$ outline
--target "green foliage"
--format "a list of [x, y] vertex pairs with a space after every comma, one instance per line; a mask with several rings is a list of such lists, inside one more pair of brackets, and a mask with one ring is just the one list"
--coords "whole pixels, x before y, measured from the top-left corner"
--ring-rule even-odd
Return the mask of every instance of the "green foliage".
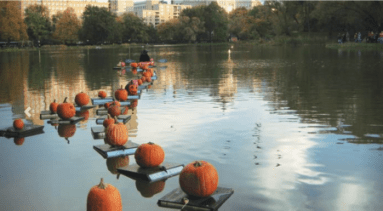
[[79, 38], [85, 42], [88, 41], [92, 44], [102, 44], [106, 42], [116, 42], [121, 41], [122, 37], [121, 29], [120, 31], [118, 22], [117, 24], [116, 16], [110, 12], [106, 8], [102, 8], [94, 6], [87, 5], [82, 17], [83, 23], [82, 27], [79, 32]]
[[146, 42], [154, 40], [157, 40], [156, 33], [153, 26], [149, 26], [144, 23], [144, 21], [134, 14], [132, 13], [125, 13], [119, 18], [121, 18], [122, 38], [124, 42], [130, 42], [135, 41]]
[[25, 17], [24, 21], [26, 24], [28, 28], [27, 27], [27, 32], [30, 38], [34, 40], [44, 40], [49, 39], [49, 38], [51, 34], [51, 22], [48, 8], [42, 5], [31, 5], [26, 8], [25, 13]]

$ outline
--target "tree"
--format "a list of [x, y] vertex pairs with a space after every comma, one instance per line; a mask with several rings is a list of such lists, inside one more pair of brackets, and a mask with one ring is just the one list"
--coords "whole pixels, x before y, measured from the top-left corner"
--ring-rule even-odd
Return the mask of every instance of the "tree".
[[61, 41], [65, 43], [70, 42], [74, 42], [78, 40], [78, 33], [81, 27], [78, 19], [76, 14], [74, 13], [74, 9], [69, 7], [62, 14], [58, 15], [58, 19], [55, 26], [55, 30], [53, 34], [54, 38]]
[[19, 40], [28, 39], [27, 30], [27, 28], [21, 17], [21, 11], [19, 7], [20, 2], [16, 2], [2, 1], [0, 4], [0, 39], [9, 41], [12, 40]]
[[146, 42], [149, 40], [149, 36], [148, 31], [149, 30], [148, 26], [144, 23], [142, 19], [132, 13], [124, 13], [122, 16], [122, 36], [124, 41], [131, 41], [135, 40], [139, 41]]
[[243, 40], [248, 39], [252, 39], [258, 36], [259, 36], [259, 34], [256, 29], [256, 19], [252, 16], [250, 16], [248, 11], [246, 8], [242, 7], [234, 10], [229, 13], [229, 18], [228, 29], [231, 34], [235, 35], [239, 38]]
[[165, 22], [158, 25], [157, 28], [158, 33], [161, 40], [177, 41], [181, 41], [180, 36], [181, 23], [180, 19], [172, 19], [170, 20]]
[[204, 15], [205, 27], [209, 35], [211, 41], [212, 40], [222, 41], [226, 40], [227, 36], [227, 31], [228, 19], [226, 11], [221, 7], [215, 1], [208, 4], [210, 5], [205, 8]]
[[117, 28], [119, 28], [119, 24], [117, 23], [116, 16], [110, 12], [105, 8], [99, 8], [101, 7], [87, 5], [82, 17], [82, 27], [79, 32], [79, 38], [85, 42], [87, 41], [92, 44], [98, 44], [108, 42], [117, 42], [121, 40], [121, 31]]
[[49, 16], [49, 12], [48, 8], [42, 5], [31, 5], [26, 8], [25, 13], [25, 18], [24, 20], [28, 28], [27, 30], [29, 37], [36, 41], [45, 40], [43, 39], [48, 39], [50, 34], [51, 34], [51, 22]]
[[197, 35], [200, 33], [205, 31], [204, 24], [198, 17], [194, 17], [190, 18], [187, 16], [182, 16], [178, 19], [180, 19], [181, 23], [180, 27], [182, 28], [182, 39], [186, 41], [193, 42], [197, 40]]

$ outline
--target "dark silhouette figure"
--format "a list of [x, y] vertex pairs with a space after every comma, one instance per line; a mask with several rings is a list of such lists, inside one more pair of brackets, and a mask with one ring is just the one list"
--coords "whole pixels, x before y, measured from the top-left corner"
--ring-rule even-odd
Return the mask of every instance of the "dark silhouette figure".
[[147, 55], [148, 51], [144, 50], [141, 52], [141, 54], [139, 60], [141, 62], [151, 61], [150, 60], [150, 58], [148, 54]]

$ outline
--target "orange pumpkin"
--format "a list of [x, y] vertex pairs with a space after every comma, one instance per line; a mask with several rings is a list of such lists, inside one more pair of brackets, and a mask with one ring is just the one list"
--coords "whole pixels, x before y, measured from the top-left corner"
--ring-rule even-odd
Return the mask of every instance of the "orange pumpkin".
[[165, 155], [164, 151], [161, 146], [158, 145], [151, 142], [150, 142], [146, 144], [141, 144], [136, 150], [135, 154], [135, 158], [136, 162], [140, 167], [147, 168], [155, 167], [159, 165], [164, 161]]
[[145, 76], [142, 76], [141, 79], [144, 84], [146, 81], [147, 81]]
[[143, 76], [147, 77], [151, 77], [151, 76], [150, 72], [146, 71], [144, 73], [143, 71]]
[[205, 161], [194, 161], [184, 167], [180, 174], [179, 179], [180, 186], [183, 191], [189, 195], [197, 197], [205, 197], [209, 196], [215, 192], [218, 186], [218, 180], [219, 180], [217, 171], [213, 165]]
[[138, 85], [142, 85], [143, 82], [142, 79], [138, 79], [138, 81], [137, 79]]
[[149, 82], [153, 81], [152, 80], [150, 76], [148, 76], [147, 78], [146, 76], [146, 81]]
[[108, 170], [113, 174], [118, 174], [118, 173], [117, 169], [121, 167], [128, 166], [129, 164], [129, 156], [122, 156], [124, 157], [119, 156], [121, 157], [116, 157], [108, 158], [106, 162]]
[[156, 194], [157, 194], [163, 191], [165, 186], [165, 180], [154, 182], [151, 183], [143, 180], [138, 179], [137, 181], [136, 179], [136, 187], [143, 197], [150, 198]]
[[137, 95], [137, 91], [138, 87], [134, 84], [129, 84], [128, 89], [129, 96], [130, 95]]
[[103, 100], [107, 95], [108, 94], [104, 91], [99, 91], [98, 93], [98, 97], [102, 98]]
[[131, 63], [131, 67], [133, 68], [137, 68], [138, 66], [138, 64], [136, 63]]
[[23, 120], [19, 118], [20, 119], [15, 119], [13, 122], [13, 127], [18, 130], [19, 130], [23, 129], [24, 125], [24, 124]]
[[82, 111], [76, 112], [76, 116], [80, 117], [84, 117], [84, 121], [88, 120], [89, 118], [89, 113], [90, 115], [89, 110], [84, 110], [86, 111]]
[[138, 73], [137, 69], [133, 69], [131, 70], [132, 74], [136, 75]]
[[58, 133], [60, 137], [64, 137], [68, 142], [69, 145], [69, 139], [67, 139], [71, 137], [75, 134], [76, 130], [76, 125], [72, 124], [59, 124], [58, 129], [57, 128], [58, 132]]
[[104, 104], [104, 106], [107, 110], [109, 108], [112, 103], [114, 103], [119, 106], [121, 106], [120, 102], [118, 101], [111, 101], [113, 102], [108, 102]]
[[93, 187], [90, 190], [87, 197], [87, 211], [122, 211], [122, 202], [120, 193], [117, 188], [110, 184], [105, 184], [102, 177], [101, 180], [100, 184]]
[[56, 99], [53, 100], [55, 101], [50, 104], [50, 109], [51, 113], [57, 113], [57, 108], [59, 104], [56, 102]]
[[69, 119], [75, 116], [76, 111], [74, 105], [71, 103], [67, 103], [67, 97], [66, 97], [63, 102], [64, 103], [60, 103], [57, 108], [57, 112], [58, 116], [62, 119]]
[[109, 106], [108, 110], [108, 114], [110, 114], [110, 116], [115, 117], [120, 115], [121, 113], [120, 105], [119, 107], [117, 104], [113, 103]]
[[126, 101], [128, 97], [128, 92], [124, 89], [122, 85], [121, 84], [121, 88], [116, 90], [115, 93], [115, 98], [119, 101]]
[[103, 125], [106, 129], [110, 124], [114, 124], [115, 122], [114, 118], [110, 118], [112, 117], [108, 114], [108, 117], [103, 121]]
[[89, 95], [83, 92], [80, 93], [78, 93], [75, 97], [75, 103], [79, 106], [83, 106], [88, 104], [90, 100], [89, 96], [87, 96]]
[[138, 101], [139, 100], [132, 100], [130, 106], [132, 108], [133, 108], [137, 107]]
[[14, 139], [14, 143], [19, 146], [21, 146], [24, 142], [25, 138], [23, 137], [15, 137]]
[[154, 73], [153, 69], [149, 68], [148, 67], [147, 72], [149, 72], [151, 77], [155, 74]]
[[128, 131], [126, 125], [120, 122], [117, 122], [117, 118], [115, 118], [115, 123], [108, 126], [108, 127], [106, 130], [106, 139], [109, 144], [113, 146], [122, 146], [126, 144], [128, 140]]

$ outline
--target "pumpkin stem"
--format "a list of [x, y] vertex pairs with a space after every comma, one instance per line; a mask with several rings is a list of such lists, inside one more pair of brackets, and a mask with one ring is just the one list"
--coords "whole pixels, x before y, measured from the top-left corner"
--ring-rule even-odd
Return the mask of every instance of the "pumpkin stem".
[[66, 140], [69, 145], [70, 143], [70, 142], [68, 138], [66, 136], [65, 140]]
[[54, 104], [56, 101], [56, 99], [54, 99]]
[[68, 96], [67, 98], [66, 96], [63, 102], [64, 103], [68, 102], [67, 101]]
[[202, 163], [199, 161], [195, 161], [194, 163], [194, 167], [198, 167], [202, 166]]
[[153, 145], [156, 143], [150, 142], [148, 142], [148, 144]]
[[102, 189], [106, 189], [107, 186], [108, 185], [104, 183], [103, 178], [101, 178], [101, 180], [98, 186], [98, 188]]

